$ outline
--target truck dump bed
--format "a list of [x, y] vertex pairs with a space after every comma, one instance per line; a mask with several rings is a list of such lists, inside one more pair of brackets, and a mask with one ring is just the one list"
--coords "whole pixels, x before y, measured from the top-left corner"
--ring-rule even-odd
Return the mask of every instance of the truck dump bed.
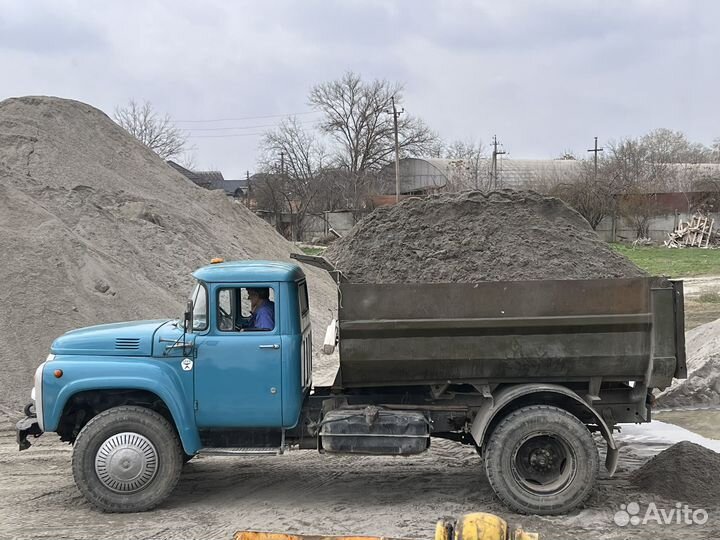
[[599, 378], [603, 381], [643, 381], [649, 373], [649, 387], [666, 387], [674, 377], [686, 377], [682, 283], [658, 278], [589, 280], [419, 284], [367, 284], [339, 283], [339, 323], [341, 382], [344, 387], [394, 386], [455, 383], [554, 382], [579, 382]]

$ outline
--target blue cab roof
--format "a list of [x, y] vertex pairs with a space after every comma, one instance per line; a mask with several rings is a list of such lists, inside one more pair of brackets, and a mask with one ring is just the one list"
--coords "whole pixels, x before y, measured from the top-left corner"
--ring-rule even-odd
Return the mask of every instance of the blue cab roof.
[[292, 282], [305, 278], [304, 271], [297, 265], [292, 263], [277, 261], [249, 260], [240, 260], [213, 264], [197, 269], [192, 275], [197, 279], [208, 283], [227, 282], [259, 282], [266, 281], [283, 282], [281, 281]]

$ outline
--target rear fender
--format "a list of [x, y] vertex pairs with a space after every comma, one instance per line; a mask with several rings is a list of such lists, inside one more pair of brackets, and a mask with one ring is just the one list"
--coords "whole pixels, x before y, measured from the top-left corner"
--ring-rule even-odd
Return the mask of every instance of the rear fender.
[[494, 426], [505, 416], [512, 411], [522, 406], [537, 404], [548, 404], [563, 408], [586, 423], [596, 424], [600, 430], [607, 444], [607, 452], [605, 465], [610, 475], [614, 475], [618, 460], [618, 450], [610, 428], [598, 412], [587, 404], [578, 394], [563, 386], [550, 384], [522, 384], [503, 388], [492, 395], [492, 399], [486, 401], [476, 415], [471, 426], [471, 433], [476, 443], [480, 447], [484, 446]]
[[[65, 406], [72, 397], [81, 392], [109, 390], [144, 390], [157, 395], [169, 410], [186, 454], [194, 454], [201, 446], [199, 435], [195, 422], [193, 406], [193, 371], [183, 371], [170, 364], [181, 359], [170, 359], [164, 360], [115, 357], [105, 357], [91, 360], [56, 357], [52, 364], [52, 370], [47, 369], [43, 379], [44, 421], [44, 430], [48, 432], [57, 431]], [[52, 372], [62, 369], [62, 377], [56, 378]]]

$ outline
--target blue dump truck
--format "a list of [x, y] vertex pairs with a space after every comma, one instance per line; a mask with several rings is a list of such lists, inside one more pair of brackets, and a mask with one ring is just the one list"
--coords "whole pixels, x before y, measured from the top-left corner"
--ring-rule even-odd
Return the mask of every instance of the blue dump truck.
[[[338, 324], [327, 333], [339, 345], [340, 369], [333, 385], [322, 387], [312, 385], [312, 338], [306, 277], [298, 265], [282, 262], [246, 261], [211, 264], [193, 273], [196, 282], [184, 314], [176, 319], [99, 325], [66, 333], [54, 341], [48, 357], [37, 369], [27, 417], [16, 426], [21, 451], [44, 432], [54, 432], [73, 446], [72, 472], [78, 488], [91, 504], [110, 512], [147, 511], [167, 498], [179, 480], [184, 462], [199, 454], [278, 455], [294, 450], [403, 456], [426, 452], [433, 438], [442, 438], [473, 447], [495, 493], [509, 508], [522, 513], [555, 514], [572, 510], [592, 492], [603, 451], [607, 470], [613, 474], [619, 454], [612, 435], [618, 424], [649, 422], [654, 389], [667, 387], [674, 377], [686, 377], [682, 283], [657, 278], [508, 282], [409, 284], [351, 284], [322, 258], [296, 257], [329, 270], [338, 284]], [[272, 317], [272, 323], [253, 327], [258, 304]]]

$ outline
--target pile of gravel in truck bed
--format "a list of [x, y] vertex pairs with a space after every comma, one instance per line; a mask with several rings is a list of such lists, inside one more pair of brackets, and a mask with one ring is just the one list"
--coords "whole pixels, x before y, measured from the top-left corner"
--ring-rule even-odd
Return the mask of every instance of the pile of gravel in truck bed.
[[[191, 271], [210, 262], [210, 258], [288, 260], [295, 247], [240, 203], [231, 201], [223, 192], [206, 190], [193, 184], [98, 110], [81, 102], [49, 97], [25, 97], [0, 101], [0, 285], [0, 361], [2, 365], [0, 405], [17, 410], [29, 400], [33, 371], [46, 357], [53, 339], [71, 328], [115, 321], [180, 317], [192, 282]], [[336, 303], [336, 289], [327, 272], [307, 266], [313, 324], [322, 332]], [[336, 359], [318, 356], [315, 373], [317, 381], [326, 374], [330, 382], [336, 369]]]
[[644, 272], [601, 240], [582, 216], [558, 199], [527, 191], [500, 190], [492, 193], [468, 192], [407, 199], [396, 205], [379, 208], [359, 223], [344, 237], [334, 242], [324, 255], [354, 283], [517, 281], [522, 280], [615, 278], [644, 276]]
[[720, 454], [702, 446], [686, 441], [682, 441], [666, 449], [651, 459], [633, 473], [631, 477], [632, 483], [643, 491], [650, 492], [671, 500], [687, 503], [706, 504], [720, 504], [720, 493], [718, 489], [718, 477], [720, 473]]

